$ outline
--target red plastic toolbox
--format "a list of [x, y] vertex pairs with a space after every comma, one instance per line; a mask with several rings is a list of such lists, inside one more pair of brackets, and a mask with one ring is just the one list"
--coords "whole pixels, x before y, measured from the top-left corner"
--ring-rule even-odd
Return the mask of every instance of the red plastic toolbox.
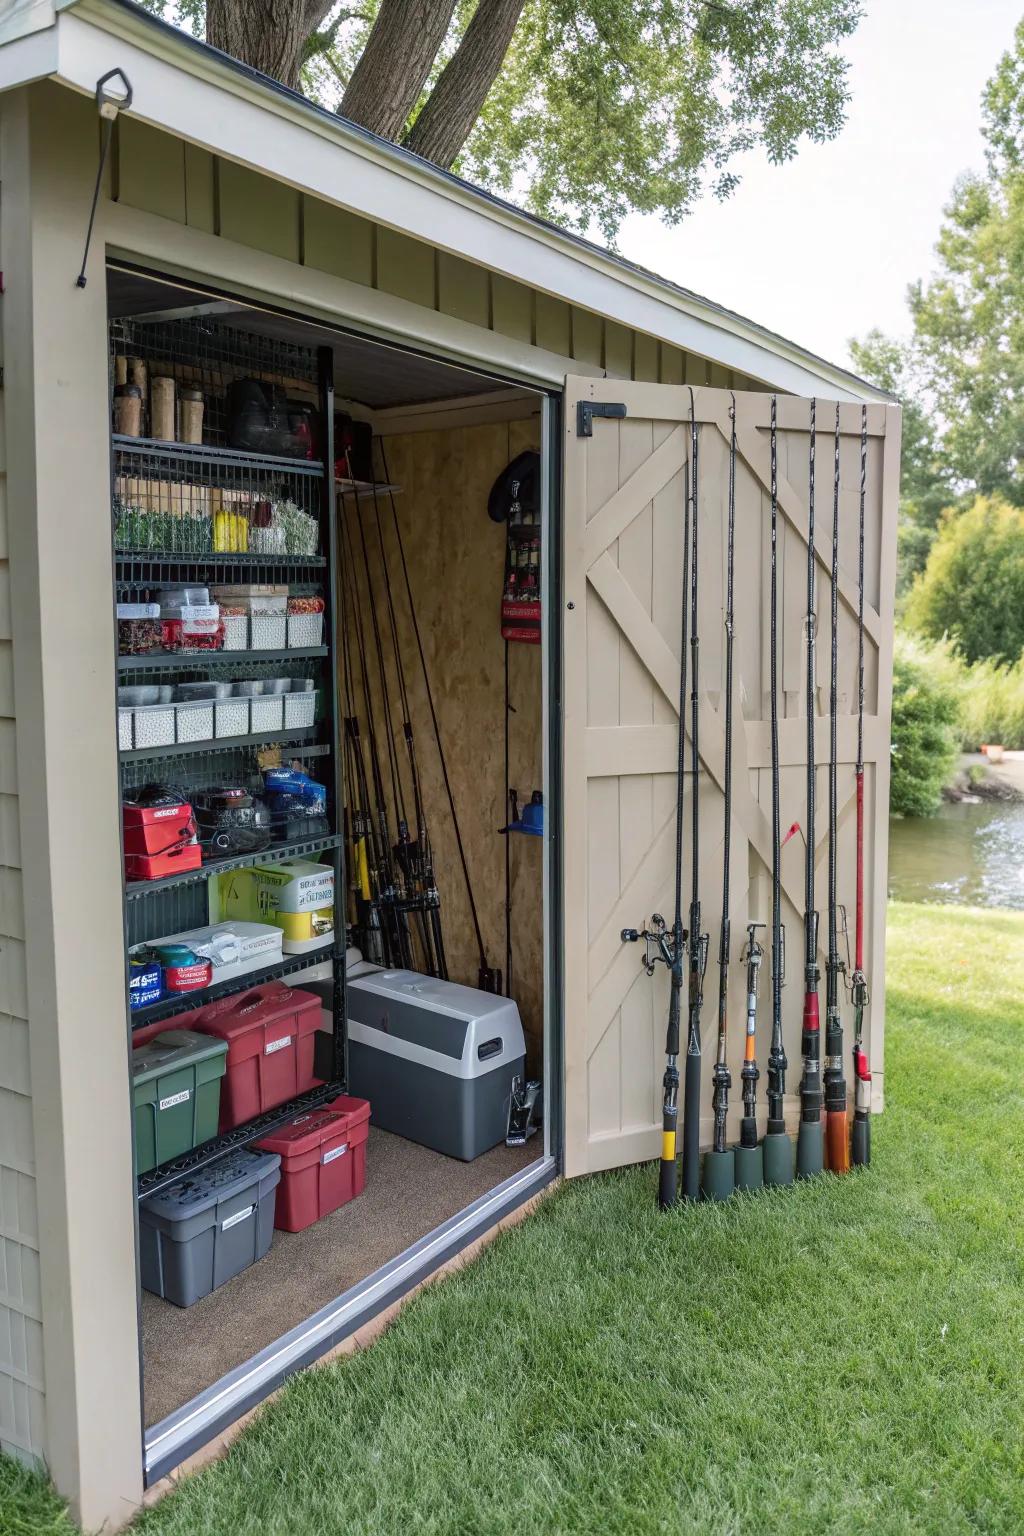
[[197, 828], [191, 805], [185, 802], [175, 804], [146, 806], [130, 804], [123, 805], [124, 846], [126, 874], [129, 879], [138, 880], [156, 879], [201, 867], [201, 851], [197, 839]]
[[188, 1027], [224, 1038], [228, 1043], [227, 1070], [221, 1093], [220, 1130], [229, 1130], [315, 1086], [320, 1080], [313, 1075], [315, 1034], [321, 1022], [321, 999], [311, 992], [290, 988], [280, 982], [271, 982], [210, 1004], [188, 1017]]
[[301, 1231], [362, 1193], [365, 1183], [367, 1141], [371, 1106], [366, 1100], [341, 1095], [322, 1109], [302, 1114], [257, 1144], [260, 1150], [281, 1155], [281, 1178], [275, 1211], [275, 1227], [290, 1232]]

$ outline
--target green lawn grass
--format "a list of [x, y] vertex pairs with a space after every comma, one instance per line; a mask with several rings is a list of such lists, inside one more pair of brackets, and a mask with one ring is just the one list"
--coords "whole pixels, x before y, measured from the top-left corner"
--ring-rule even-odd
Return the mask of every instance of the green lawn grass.
[[[345, 1362], [303, 1373], [242, 1437], [227, 1459], [192, 1479], [137, 1522], [143, 1536], [453, 1533], [492, 1536], [580, 1533], [963, 1532], [1024, 1530], [1024, 1300], [1021, 1217], [1024, 1206], [1024, 915], [895, 905], [891, 908], [885, 1115], [875, 1122], [871, 1172], [660, 1217], [650, 1167], [584, 1181], [557, 1192], [526, 1224], [499, 1239], [476, 1264], [418, 1297], [374, 1348]], [[19, 1533], [60, 1529], [52, 1523], [12, 1525]]]

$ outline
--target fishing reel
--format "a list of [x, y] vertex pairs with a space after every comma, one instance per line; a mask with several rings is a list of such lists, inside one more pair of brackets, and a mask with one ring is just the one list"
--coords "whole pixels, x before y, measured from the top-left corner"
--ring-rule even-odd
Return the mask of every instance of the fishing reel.
[[[640, 930], [629, 928], [621, 930], [622, 943], [644, 942], [645, 951], [641, 961], [642, 968], [649, 977], [655, 975], [656, 963], [663, 962], [671, 971], [676, 961], [675, 935], [668, 928], [663, 917], [655, 912], [651, 919], [651, 926]], [[685, 941], [687, 936], [684, 930], [680, 935], [680, 942]]]
[[756, 993], [758, 973], [765, 957], [765, 951], [764, 947], [757, 938], [757, 930], [766, 928], [766, 923], [750, 922], [747, 926], [747, 942], [740, 957], [741, 963], [747, 964], [748, 972], [748, 990]]

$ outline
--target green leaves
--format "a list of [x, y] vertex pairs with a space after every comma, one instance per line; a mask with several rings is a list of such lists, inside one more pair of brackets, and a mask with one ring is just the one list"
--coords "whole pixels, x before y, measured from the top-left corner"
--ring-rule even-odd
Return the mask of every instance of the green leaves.
[[941, 671], [929, 666], [929, 656], [906, 637], [898, 634], [893, 666], [892, 747], [890, 793], [890, 810], [897, 815], [928, 816], [939, 808], [942, 788], [950, 781], [959, 750], [960, 705], [954, 683]]
[[987, 658], [1006, 663], [1016, 662], [1024, 649], [1024, 510], [995, 499], [981, 497], [964, 513], [948, 516], [941, 525], [923, 573], [912, 590], [905, 611], [906, 623], [923, 635], [937, 640], [947, 635], [968, 663]]

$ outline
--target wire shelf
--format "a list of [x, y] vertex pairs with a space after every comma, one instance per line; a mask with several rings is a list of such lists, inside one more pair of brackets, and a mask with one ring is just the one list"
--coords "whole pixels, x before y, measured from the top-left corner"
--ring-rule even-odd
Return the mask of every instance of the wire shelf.
[[118, 755], [122, 764], [133, 764], [179, 757], [185, 760], [190, 758], [214, 756], [253, 747], [262, 748], [278, 744], [288, 747], [288, 755], [311, 758], [329, 755], [331, 746], [310, 740], [314, 732], [308, 731], [290, 733], [280, 731], [189, 743], [181, 743], [123, 751]]
[[[196, 471], [207, 469], [246, 469], [276, 477], [305, 476], [322, 479], [325, 467], [322, 461], [290, 455], [252, 453], [245, 450], [149, 438], [137, 437], [114, 433], [110, 438], [115, 453], [129, 456], [133, 455], [164, 462], [169, 468]], [[398, 487], [380, 487], [394, 491]]]
[[207, 862], [198, 869], [156, 880], [127, 882], [125, 888], [126, 901], [133, 902], [177, 887], [205, 883], [211, 878], [230, 871], [259, 864], [277, 863], [287, 859], [304, 858], [334, 849], [340, 845], [341, 839], [336, 835], [270, 846], [261, 852]]
[[252, 971], [226, 982], [194, 992], [177, 994], [172, 998], [132, 1011], [131, 1020], [133, 1033], [148, 1025], [195, 1010], [219, 999], [251, 989], [269, 981], [283, 978], [316, 965], [320, 961], [332, 958], [332, 949], [325, 945], [322, 951], [314, 951], [299, 955], [289, 955], [275, 965]]
[[164, 672], [171, 671], [204, 674], [209, 670], [230, 667], [236, 669], [254, 667], [261, 663], [279, 664], [299, 660], [322, 659], [328, 656], [328, 646], [321, 645], [316, 647], [295, 647], [272, 651], [242, 651], [174, 652], [170, 653], [158, 652], [119, 656], [117, 662], [118, 671]]
[[344, 1091], [342, 1083], [335, 1081], [320, 1085], [255, 1119], [216, 1137], [180, 1157], [137, 1176], [137, 1192], [140, 1199], [155, 1195], [185, 1177], [207, 1166], [229, 1152], [245, 1146], [264, 1137], [299, 1114], [315, 1108], [335, 1098]]

